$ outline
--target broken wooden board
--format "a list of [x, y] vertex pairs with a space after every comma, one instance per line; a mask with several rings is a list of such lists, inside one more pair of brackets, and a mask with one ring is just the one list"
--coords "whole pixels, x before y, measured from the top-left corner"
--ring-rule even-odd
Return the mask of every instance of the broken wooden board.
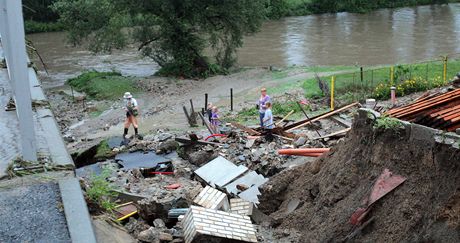
[[331, 116], [330, 119], [333, 120], [342, 126], [346, 128], [347, 128], [351, 127], [352, 123], [351, 120], [344, 119], [338, 116]]
[[359, 103], [353, 103], [351, 104], [338, 109], [331, 111], [328, 112], [311, 119], [308, 119], [304, 122], [299, 124], [295, 126], [292, 125], [285, 127], [285, 131], [289, 131], [297, 129], [305, 126], [319, 120], [330, 117], [331, 116], [346, 110], [359, 105]]
[[324, 136], [315, 138], [313, 139], [315, 140], [327, 138], [339, 136], [342, 136], [346, 135], [347, 132], [351, 130], [351, 128], [347, 128], [342, 130], [341, 130]]
[[261, 133], [253, 129], [247, 127], [241, 124], [234, 122], [232, 122], [231, 125], [246, 132], [250, 135], [252, 136], [261, 135]]

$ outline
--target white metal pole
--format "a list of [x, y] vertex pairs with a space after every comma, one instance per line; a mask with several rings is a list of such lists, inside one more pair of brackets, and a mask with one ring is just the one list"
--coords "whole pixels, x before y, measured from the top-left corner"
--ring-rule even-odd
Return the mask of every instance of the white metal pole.
[[[2, 36], [6, 36], [6, 27], [8, 24], [8, 20], [6, 16], [6, 1], [4, 0], [0, 0], [0, 35]], [[8, 39], [6, 38], [2, 38], [3, 53], [5, 58], [6, 63], [7, 63], [6, 56], [9, 56], [9, 51], [8, 49], [10, 45], [8, 43]], [[13, 86], [12, 83], [11, 86]]]
[[2, 9], [1, 14], [6, 18], [5, 33], [2, 34], [2, 39], [6, 39], [7, 46], [8, 72], [9, 72], [10, 82], [12, 84], [15, 96], [21, 139], [22, 156], [26, 160], [37, 161], [36, 142], [32, 108], [31, 92], [30, 87], [29, 76], [27, 64], [27, 57], [25, 45], [25, 38], [23, 17], [22, 10], [22, 0], [0, 0], [4, 9]]

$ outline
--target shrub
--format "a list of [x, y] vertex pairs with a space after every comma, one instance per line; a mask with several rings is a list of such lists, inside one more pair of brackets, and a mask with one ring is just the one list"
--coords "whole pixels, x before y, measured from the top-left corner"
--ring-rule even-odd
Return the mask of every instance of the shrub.
[[24, 21], [25, 31], [27, 34], [45, 32], [51, 32], [62, 31], [64, 30], [64, 26], [60, 23], [56, 22], [47, 22], [47, 23], [28, 20]]
[[389, 130], [387, 129], [393, 130], [397, 130], [404, 127], [400, 120], [398, 120], [398, 119], [386, 116], [382, 116], [376, 120], [374, 125], [374, 129], [378, 129]]
[[87, 197], [92, 201], [96, 203], [105, 210], [110, 211], [114, 209], [115, 205], [113, 198], [117, 196], [117, 192], [114, 192], [115, 187], [106, 180], [110, 177], [111, 173], [111, 169], [104, 168], [100, 175], [91, 174], [89, 181], [89, 187], [86, 191]]
[[[402, 96], [410, 94], [416, 92], [425, 91], [433, 88], [440, 87], [446, 84], [440, 76], [436, 76], [431, 82], [420, 77], [405, 80], [396, 85], [396, 92], [397, 96]], [[390, 88], [394, 85], [390, 83], [381, 83], [377, 85], [373, 93], [373, 97], [377, 99], [389, 99], [391, 92]]]

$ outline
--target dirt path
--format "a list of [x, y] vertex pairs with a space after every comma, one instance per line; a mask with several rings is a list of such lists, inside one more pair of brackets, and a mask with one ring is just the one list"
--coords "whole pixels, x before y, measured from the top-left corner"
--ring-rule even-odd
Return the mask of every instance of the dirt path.
[[[156, 77], [141, 80], [142, 86], [146, 92], [138, 96], [137, 99], [140, 105], [142, 115], [139, 120], [140, 126], [140, 132], [144, 134], [157, 129], [183, 130], [190, 129], [183, 113], [182, 105], [190, 106], [189, 100], [193, 99], [194, 105], [197, 110], [204, 106], [204, 94], [209, 93], [209, 101], [219, 106], [222, 114], [230, 110], [230, 88], [233, 88], [234, 96], [234, 109], [239, 110], [244, 107], [248, 106], [257, 100], [260, 87], [265, 87], [269, 88], [314, 77], [314, 72], [308, 72], [292, 74], [288, 74], [286, 78], [276, 79], [272, 79], [272, 72], [265, 69], [259, 69], [251, 69], [237, 73], [225, 76], [218, 76], [202, 80], [174, 80]], [[87, 119], [74, 126], [70, 131], [77, 142], [68, 145], [71, 151], [88, 146], [82, 145], [81, 140], [90, 140], [94, 143], [85, 143], [90, 146], [100, 140], [107, 137], [121, 135], [123, 130], [123, 125], [124, 113], [121, 107], [121, 100], [113, 104], [111, 109], [107, 110], [97, 117]], [[331, 72], [329, 73], [319, 73], [320, 77], [340, 73], [341, 72]], [[130, 134], [134, 131], [130, 130]]]

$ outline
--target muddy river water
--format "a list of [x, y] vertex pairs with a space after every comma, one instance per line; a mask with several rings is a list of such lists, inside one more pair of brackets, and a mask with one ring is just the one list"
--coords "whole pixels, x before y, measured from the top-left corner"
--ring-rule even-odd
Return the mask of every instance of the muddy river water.
[[[460, 53], [460, 4], [450, 4], [379, 10], [366, 14], [339, 13], [285, 18], [278, 20], [265, 22], [259, 33], [245, 38], [244, 45], [238, 52], [238, 63], [243, 66], [263, 66], [272, 65], [276, 66], [301, 65], [371, 65], [410, 62], [434, 58], [444, 54]], [[66, 44], [64, 33], [42, 33], [27, 36], [32, 40], [47, 64], [51, 75], [42, 78], [46, 87], [59, 86], [68, 78], [73, 76], [86, 69], [109, 70], [116, 70], [128, 75], [139, 76], [149, 76], [157, 70], [158, 66], [147, 59], [141, 58], [135, 48], [115, 52], [109, 55], [93, 55], [82, 48], [74, 48]]]

